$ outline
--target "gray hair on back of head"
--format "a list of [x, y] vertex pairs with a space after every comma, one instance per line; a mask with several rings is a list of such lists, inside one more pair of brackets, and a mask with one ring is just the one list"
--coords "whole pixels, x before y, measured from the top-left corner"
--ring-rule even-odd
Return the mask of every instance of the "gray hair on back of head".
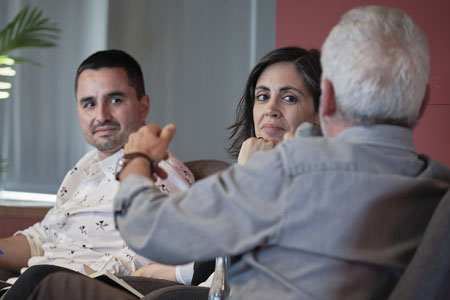
[[321, 60], [323, 71], [322, 78], [327, 78], [333, 85], [338, 110], [345, 120], [353, 125], [393, 124], [413, 128], [417, 123], [429, 76], [430, 60], [427, 38], [417, 25], [405, 14], [397, 9], [374, 6], [366, 6], [353, 9], [343, 15], [339, 23], [332, 29], [323, 46]]

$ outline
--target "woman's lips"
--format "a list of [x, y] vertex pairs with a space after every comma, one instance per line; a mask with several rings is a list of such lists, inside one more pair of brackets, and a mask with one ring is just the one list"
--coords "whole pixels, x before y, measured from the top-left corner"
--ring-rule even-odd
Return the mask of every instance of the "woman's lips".
[[272, 124], [266, 124], [261, 127], [263, 131], [268, 132], [277, 132], [284, 131], [286, 130], [282, 127]]

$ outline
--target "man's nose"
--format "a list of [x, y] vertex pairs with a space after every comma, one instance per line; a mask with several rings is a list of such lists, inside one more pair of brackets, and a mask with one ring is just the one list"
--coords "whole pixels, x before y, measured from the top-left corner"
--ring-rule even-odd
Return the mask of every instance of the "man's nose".
[[111, 119], [111, 113], [110, 108], [107, 104], [103, 104], [103, 103], [97, 105], [96, 117], [97, 121], [102, 122], [106, 121]]

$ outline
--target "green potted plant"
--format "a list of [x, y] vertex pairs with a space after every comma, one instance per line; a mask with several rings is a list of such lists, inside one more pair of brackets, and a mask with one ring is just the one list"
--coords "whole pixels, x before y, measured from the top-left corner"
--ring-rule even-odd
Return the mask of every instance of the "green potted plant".
[[[25, 62], [35, 64], [39, 64], [31, 59], [8, 55], [11, 51], [22, 48], [43, 48], [52, 47], [56, 45], [55, 41], [58, 37], [59, 30], [55, 25], [51, 23], [49, 19], [42, 16], [42, 11], [37, 8], [30, 9], [30, 5], [27, 5], [21, 9], [14, 19], [0, 33], [0, 76], [15, 76], [15, 71], [12, 66], [16, 63]], [[0, 99], [8, 98], [9, 94], [6, 90], [11, 89], [11, 83], [0, 81]]]
[[[9, 98], [10, 94], [8, 91], [11, 88], [12, 84], [4, 79], [4, 76], [14, 76], [17, 72], [12, 68], [15, 63], [25, 62], [39, 65], [39, 63], [27, 58], [15, 56], [10, 56], [9, 53], [17, 49], [26, 48], [44, 48], [56, 46], [55, 42], [58, 38], [59, 30], [55, 24], [51, 23], [49, 18], [43, 18], [42, 11], [37, 8], [31, 9], [29, 5], [25, 5], [15, 17], [0, 33], [0, 99], [4, 99]], [[0, 174], [5, 170], [6, 161], [0, 157]]]

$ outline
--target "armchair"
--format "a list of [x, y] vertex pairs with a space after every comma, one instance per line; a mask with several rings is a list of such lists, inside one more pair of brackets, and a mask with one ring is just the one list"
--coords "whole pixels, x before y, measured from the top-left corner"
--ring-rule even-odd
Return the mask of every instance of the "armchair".
[[389, 300], [394, 300], [445, 299], [450, 299], [450, 198], [450, 189], [441, 200], [434, 212], [428, 224], [423, 237], [412, 259], [390, 296]]
[[206, 159], [204, 160], [197, 160], [185, 162], [185, 164], [193, 174], [196, 181], [200, 180], [203, 178], [211, 175], [221, 171], [225, 169], [230, 166], [230, 163], [224, 161], [218, 160]]

